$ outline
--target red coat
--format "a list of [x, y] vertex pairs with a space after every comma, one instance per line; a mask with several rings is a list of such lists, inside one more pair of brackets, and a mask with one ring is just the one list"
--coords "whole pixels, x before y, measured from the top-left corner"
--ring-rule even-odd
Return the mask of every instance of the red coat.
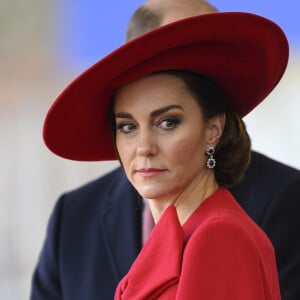
[[148, 300], [152, 299], [185, 300], [269, 300], [280, 300], [280, 293], [274, 251], [270, 241], [263, 232], [246, 214], [237, 203], [229, 191], [221, 188], [203, 202], [182, 227], [179, 223], [175, 207], [171, 206], [167, 208], [148, 240], [126, 276], [120, 281], [115, 294], [115, 300]]

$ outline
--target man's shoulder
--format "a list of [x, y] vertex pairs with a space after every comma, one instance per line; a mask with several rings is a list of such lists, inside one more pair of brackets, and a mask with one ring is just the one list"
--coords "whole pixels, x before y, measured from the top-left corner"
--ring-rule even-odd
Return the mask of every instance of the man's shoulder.
[[275, 160], [267, 156], [257, 152], [252, 151], [252, 157], [250, 166], [247, 173], [252, 176], [258, 178], [263, 178], [264, 182], [269, 181], [281, 183], [288, 181], [295, 180], [300, 180], [300, 171], [297, 169]]
[[270, 205], [278, 205], [285, 202], [286, 197], [290, 197], [298, 200], [300, 192], [299, 188], [300, 182], [300, 171], [257, 152], [253, 151], [250, 165], [242, 182], [230, 189], [231, 191], [239, 203], [246, 211], [251, 216], [257, 221]]
[[[93, 227], [99, 216], [106, 214], [109, 211], [114, 211], [113, 215], [121, 216], [125, 212], [129, 214], [136, 210], [140, 205], [141, 201], [136, 191], [129, 182], [121, 167], [108, 173], [73, 190], [65, 192], [56, 202], [52, 214], [52, 218], [61, 224], [65, 224], [64, 228], [73, 228], [72, 230], [82, 226], [82, 224]], [[68, 224], [74, 224], [71, 226]]]

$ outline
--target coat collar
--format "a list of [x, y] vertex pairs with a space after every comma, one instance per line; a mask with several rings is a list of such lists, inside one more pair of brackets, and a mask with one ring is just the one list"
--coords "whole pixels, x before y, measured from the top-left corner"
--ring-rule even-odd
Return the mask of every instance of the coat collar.
[[102, 207], [100, 209], [100, 225], [105, 247], [111, 263], [113, 272], [117, 283], [128, 271], [139, 252], [141, 247], [141, 228], [140, 224], [141, 220], [141, 216], [142, 202], [136, 191], [128, 181], [122, 169], [118, 169], [114, 174], [110, 181], [105, 194], [100, 197], [104, 199]]

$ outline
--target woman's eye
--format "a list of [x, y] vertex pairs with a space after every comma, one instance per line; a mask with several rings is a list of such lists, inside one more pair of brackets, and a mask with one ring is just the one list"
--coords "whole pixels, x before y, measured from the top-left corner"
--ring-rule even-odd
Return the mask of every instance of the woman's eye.
[[171, 117], [173, 118], [166, 118], [161, 120], [159, 124], [159, 127], [165, 130], [171, 130], [177, 127], [177, 126], [180, 122], [177, 118]]
[[136, 128], [136, 126], [134, 124], [130, 123], [121, 123], [117, 125], [118, 132], [119, 131], [123, 133], [129, 133], [135, 130]]

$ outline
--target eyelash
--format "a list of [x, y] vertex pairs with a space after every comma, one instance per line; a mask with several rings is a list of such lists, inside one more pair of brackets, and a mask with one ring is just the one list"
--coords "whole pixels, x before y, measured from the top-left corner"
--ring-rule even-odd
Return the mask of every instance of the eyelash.
[[[159, 126], [157, 127], [159, 127], [166, 131], [170, 131], [175, 129], [180, 124], [180, 120], [176, 117], [166, 117], [158, 121]], [[171, 123], [172, 126], [167, 128], [162, 128], [163, 126], [161, 125], [165, 122], [169, 124]]]
[[[162, 129], [164, 131], [171, 131], [175, 129], [180, 123], [181, 122], [179, 118], [175, 117], [171, 116], [173, 117], [165, 117], [159, 120], [157, 123], [158, 128]], [[137, 127], [133, 122], [129, 122], [128, 121], [124, 122], [118, 123], [116, 127], [118, 131], [122, 132], [120, 133], [128, 134], [132, 133]], [[164, 126], [163, 125], [164, 122], [168, 124], [169, 126], [171, 122], [171, 126], [168, 127]], [[126, 126], [131, 128], [125, 130], [125, 128]]]
[[128, 126], [136, 128], [136, 126], [131, 122], [123, 122], [117, 125], [117, 130], [125, 134], [128, 134], [132, 132], [132, 129], [128, 131], [124, 130], [125, 127]]

